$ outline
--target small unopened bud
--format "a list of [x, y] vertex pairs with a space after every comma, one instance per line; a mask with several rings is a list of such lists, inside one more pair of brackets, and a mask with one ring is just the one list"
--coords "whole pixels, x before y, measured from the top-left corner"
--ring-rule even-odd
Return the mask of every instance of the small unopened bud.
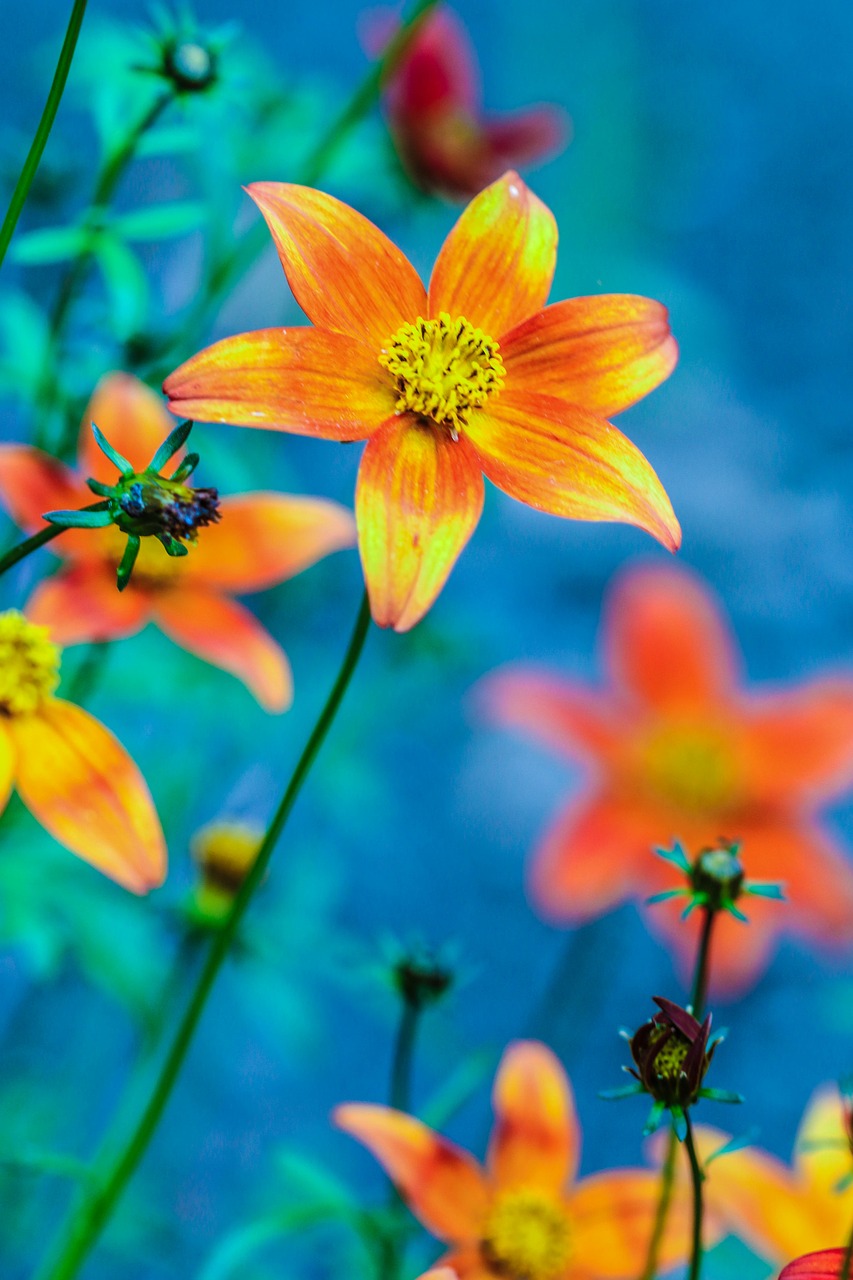
[[198, 40], [185, 39], [163, 48], [162, 74], [171, 81], [175, 89], [181, 93], [193, 93], [206, 91], [217, 79], [217, 69], [215, 53]]
[[191, 915], [197, 922], [216, 926], [224, 920], [255, 861], [263, 838], [263, 830], [246, 824], [220, 822], [208, 825], [197, 832], [191, 842], [190, 851], [198, 871], [198, 882], [193, 892], [190, 908]]
[[694, 893], [703, 895], [707, 908], [716, 911], [727, 909], [737, 900], [744, 888], [745, 874], [743, 866], [738, 855], [740, 849], [736, 844], [706, 849], [699, 853], [692, 865], [690, 875]]
[[420, 951], [400, 958], [394, 965], [392, 974], [394, 986], [406, 1004], [419, 1011], [442, 998], [453, 983], [453, 973], [447, 965], [440, 962], [437, 957], [426, 951]]
[[214, 488], [197, 488], [147, 471], [123, 477], [117, 489], [114, 523], [124, 532], [138, 536], [156, 536], [162, 540], [194, 541], [198, 529], [216, 522], [220, 519], [218, 490]]

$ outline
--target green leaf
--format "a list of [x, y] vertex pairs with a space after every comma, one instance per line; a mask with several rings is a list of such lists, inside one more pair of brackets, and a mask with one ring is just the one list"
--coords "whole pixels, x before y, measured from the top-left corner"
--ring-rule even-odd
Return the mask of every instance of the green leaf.
[[94, 247], [94, 253], [104, 280], [110, 311], [110, 326], [115, 336], [122, 342], [144, 329], [148, 307], [149, 293], [146, 276], [135, 254], [112, 234], [101, 234]]
[[196, 230], [206, 222], [207, 212], [202, 202], [180, 201], [159, 205], [153, 205], [118, 216], [113, 222], [113, 229], [122, 238], [128, 240], [155, 241], [188, 234]]
[[46, 228], [32, 231], [21, 235], [12, 242], [9, 253], [10, 258], [22, 265], [44, 265], [68, 261], [90, 251], [93, 243], [93, 234], [91, 230], [78, 225], [64, 228]]

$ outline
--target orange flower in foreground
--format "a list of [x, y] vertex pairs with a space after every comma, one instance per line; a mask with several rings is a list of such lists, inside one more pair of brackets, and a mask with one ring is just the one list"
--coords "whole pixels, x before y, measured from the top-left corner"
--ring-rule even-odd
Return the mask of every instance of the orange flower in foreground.
[[140, 894], [163, 883], [166, 866], [166, 849], [160, 824], [145, 782], [124, 748], [101, 723], [80, 707], [52, 696], [59, 679], [60, 651], [49, 638], [47, 629], [31, 623], [14, 610], [0, 614], [0, 810], [5, 809], [13, 787], [38, 822], [59, 842], [121, 885]]
[[[25, 609], [31, 620], [50, 626], [53, 637], [64, 645], [126, 637], [153, 621], [178, 644], [242, 680], [268, 711], [283, 711], [292, 700], [292, 679], [285, 653], [251, 613], [229, 595], [257, 591], [286, 580], [334, 550], [353, 545], [356, 533], [350, 512], [330, 501], [271, 493], [254, 493], [220, 500], [220, 522], [204, 529], [186, 557], [170, 558], [155, 539], [143, 539], [133, 577], [123, 593], [116, 590], [116, 570], [127, 539], [114, 527], [66, 531], [50, 547], [67, 562], [58, 574], [39, 584]], [[0, 497], [17, 523], [30, 533], [44, 527], [43, 512], [58, 508], [80, 508], [93, 500], [84, 480], [89, 476], [108, 484], [116, 482], [117, 470], [96, 446], [89, 424], [93, 420], [118, 452], [142, 469], [174, 425], [160, 398], [135, 377], [116, 372], [101, 380], [87, 409], [81, 428], [76, 472], [39, 450], [23, 445], [0, 445]]]
[[[552, 106], [536, 106], [499, 118], [489, 118], [483, 113], [476, 57], [468, 35], [457, 15], [444, 6], [433, 12], [418, 31], [385, 87], [384, 99], [391, 134], [402, 163], [418, 186], [456, 199], [473, 196], [507, 169], [536, 163], [559, 150], [566, 142], [567, 122], [562, 113]], [[393, 16], [384, 13], [368, 15], [368, 44], [381, 47], [397, 26]]]
[[[782, 881], [787, 903], [749, 898], [747, 926], [723, 912], [715, 926], [711, 965], [712, 983], [720, 992], [744, 989], [767, 966], [778, 935], [787, 930], [827, 944], [853, 940], [853, 867], [817, 819], [820, 804], [850, 786], [853, 776], [853, 680], [827, 679], [784, 693], [746, 694], [737, 687], [738, 662], [732, 635], [708, 590], [688, 572], [656, 566], [626, 573], [611, 594], [603, 630], [603, 650], [610, 686], [600, 691], [553, 674], [520, 668], [494, 673], [481, 686], [483, 706], [494, 719], [526, 730], [591, 769], [586, 789], [558, 816], [536, 852], [531, 873], [531, 896], [542, 913], [558, 921], [581, 923], [630, 898], [640, 899], [678, 885], [677, 871], [650, 851], [678, 839], [692, 855], [725, 837], [742, 841], [741, 859], [751, 881]], [[692, 964], [699, 912], [685, 925], [672, 902], [649, 907], [646, 919]]]
[[842, 1267], [847, 1247], [819, 1251], [799, 1258], [787, 1265], [779, 1275], [779, 1280], [837, 1280], [842, 1274]]
[[294, 296], [316, 327], [276, 328], [223, 340], [184, 363], [164, 384], [173, 412], [189, 418], [271, 428], [342, 441], [367, 440], [355, 493], [358, 542], [375, 621], [406, 631], [428, 611], [479, 520], [484, 500], [483, 473], [505, 492], [541, 510], [576, 519], [623, 521], [641, 526], [674, 550], [681, 534], [667, 496], [644, 456], [606, 420], [656, 387], [672, 370], [677, 354], [664, 307], [646, 298], [616, 295], [575, 299], [545, 307], [555, 264], [557, 233], [553, 216], [514, 173], [509, 173], [470, 202], [441, 249], [427, 292], [404, 255], [370, 222], [335, 198], [308, 188], [264, 182], [248, 188], [270, 227]]
[[[442, 1261], [464, 1280], [615, 1280], [640, 1273], [650, 1238], [659, 1191], [659, 1174], [650, 1169], [613, 1170], [575, 1182], [581, 1140], [570, 1086], [561, 1065], [548, 1048], [538, 1042], [518, 1042], [507, 1048], [499, 1068], [493, 1091], [495, 1119], [485, 1170], [468, 1154], [407, 1114], [382, 1106], [349, 1103], [335, 1109], [335, 1123], [365, 1144], [383, 1165], [410, 1208], [428, 1230], [451, 1247]], [[662, 1270], [683, 1261], [689, 1252], [687, 1204], [676, 1198], [659, 1258]]]

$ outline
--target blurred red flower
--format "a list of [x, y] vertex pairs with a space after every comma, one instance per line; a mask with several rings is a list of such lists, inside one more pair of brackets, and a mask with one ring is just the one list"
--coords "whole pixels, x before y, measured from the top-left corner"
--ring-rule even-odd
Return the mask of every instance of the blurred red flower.
[[846, 1250], [845, 1248], [833, 1248], [805, 1255], [788, 1264], [780, 1273], [779, 1280], [838, 1280], [842, 1273], [842, 1266]]

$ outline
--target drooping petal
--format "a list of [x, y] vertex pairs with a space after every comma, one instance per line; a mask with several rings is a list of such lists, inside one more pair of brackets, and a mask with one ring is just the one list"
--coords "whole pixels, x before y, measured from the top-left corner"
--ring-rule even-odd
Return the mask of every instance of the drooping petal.
[[[38, 449], [22, 445], [6, 444], [0, 446], [0, 499], [15, 523], [30, 535], [44, 527], [43, 513], [52, 510], [81, 508], [96, 500], [81, 478], [65, 465]], [[56, 543], [51, 548], [61, 555], [67, 539], [74, 536], [72, 532], [64, 532]]]
[[52, 639], [61, 646], [123, 638], [136, 633], [145, 625], [151, 615], [151, 602], [148, 594], [132, 581], [122, 593], [117, 590], [115, 568], [100, 562], [68, 567], [52, 578], [43, 579], [36, 587], [25, 608], [26, 615], [32, 622], [49, 627]]
[[455, 442], [447, 431], [421, 424], [409, 414], [394, 418], [369, 442], [361, 462], [356, 493], [356, 514], [360, 552], [374, 620], [381, 626], [392, 626], [398, 631], [407, 631], [424, 616], [439, 594], [453, 566], [479, 521], [485, 495], [482, 476], [473, 450], [462, 436]]
[[792, 691], [752, 697], [745, 702], [743, 734], [751, 794], [764, 803], [789, 808], [815, 804], [849, 788], [853, 780], [853, 681], [839, 678], [812, 683]]
[[644, 529], [671, 551], [680, 546], [681, 531], [664, 488], [646, 458], [619, 430], [602, 418], [553, 397], [506, 391], [491, 399], [486, 409], [473, 411], [465, 432], [476, 448], [485, 475], [503, 492], [539, 510], [578, 520], [626, 522]]
[[488, 1193], [480, 1167], [470, 1155], [411, 1116], [387, 1107], [365, 1104], [347, 1104], [337, 1107], [332, 1116], [336, 1124], [364, 1144], [380, 1162], [413, 1212], [430, 1232], [443, 1240], [455, 1243], [472, 1242], [478, 1240], [488, 1207]]
[[814, 1252], [796, 1259], [783, 1268], [779, 1276], [779, 1280], [837, 1280], [841, 1275], [847, 1247], [838, 1247]]
[[289, 579], [334, 551], [356, 545], [355, 521], [350, 511], [338, 504], [323, 499], [262, 492], [223, 498], [220, 503], [220, 521], [204, 530], [187, 558], [183, 573], [183, 580], [238, 593], [257, 591]]
[[731, 701], [738, 670], [738, 657], [733, 638], [712, 592], [691, 572], [675, 566], [646, 566], [629, 570], [618, 579], [607, 603], [603, 633], [605, 659], [612, 679], [620, 692], [639, 703], [663, 711], [685, 711], [723, 705]]
[[142, 894], [161, 884], [166, 872], [166, 848], [160, 824], [147, 787], [136, 765], [115, 737], [102, 724], [83, 709], [65, 701], [51, 698], [37, 714], [10, 718], [7, 725], [16, 753], [16, 786], [22, 800], [39, 823], [59, 842], [130, 891]]
[[[647, 1253], [660, 1193], [660, 1176], [655, 1170], [609, 1170], [581, 1180], [571, 1198], [569, 1208], [573, 1226], [573, 1264], [581, 1275], [599, 1277], [603, 1280], [626, 1280], [639, 1274]], [[676, 1194], [671, 1203], [664, 1234], [659, 1251], [659, 1268], [664, 1272], [687, 1260], [690, 1254], [690, 1217], [685, 1197]]]
[[509, 666], [486, 676], [475, 690], [476, 702], [486, 719], [519, 730], [571, 757], [586, 760], [608, 759], [619, 750], [620, 730], [624, 729], [606, 695], [547, 672], [524, 666]]
[[247, 608], [204, 587], [182, 584], [173, 591], [165, 590], [157, 594], [154, 602], [153, 617], [158, 626], [175, 642], [204, 660], [234, 675], [243, 682], [267, 712], [282, 712], [291, 705], [293, 694], [292, 676], [286, 654]]
[[[107, 375], [100, 380], [86, 409], [81, 425], [78, 456], [80, 469], [84, 477], [92, 477], [106, 484], [114, 483], [118, 475], [116, 468], [97, 446], [91, 428], [92, 421], [96, 424], [112, 446], [138, 471], [147, 467], [157, 449], [175, 426], [161, 397], [136, 377], [127, 373], [115, 372]], [[181, 455], [175, 457], [176, 464]]]
[[487, 1165], [494, 1180], [502, 1189], [517, 1184], [558, 1193], [575, 1177], [580, 1153], [580, 1133], [570, 1084], [561, 1063], [546, 1045], [534, 1041], [520, 1042], [509, 1045], [503, 1056], [492, 1091], [495, 1122], [489, 1149]]
[[258, 182], [245, 188], [267, 221], [295, 299], [313, 324], [358, 338], [378, 349], [405, 323], [425, 315], [426, 295], [423, 284], [409, 260], [373, 223], [339, 200], [315, 189], [282, 183]]
[[677, 362], [678, 348], [670, 332], [667, 309], [657, 301], [632, 295], [606, 295], [568, 299], [545, 308], [503, 337], [500, 345], [510, 387], [550, 394], [608, 418], [640, 400], [668, 377]]
[[476, 196], [463, 212], [440, 251], [430, 280], [429, 305], [431, 317], [447, 311], [453, 319], [461, 315], [496, 340], [545, 305], [551, 285], [556, 258], [557, 228], [551, 211], [534, 195], [516, 173], [511, 170]]
[[224, 339], [195, 355], [166, 378], [163, 387], [173, 414], [195, 420], [273, 429], [340, 441], [358, 440], [367, 437], [393, 413], [396, 399], [391, 380], [378, 363], [378, 353], [353, 338], [340, 333], [300, 327], [264, 330]]

